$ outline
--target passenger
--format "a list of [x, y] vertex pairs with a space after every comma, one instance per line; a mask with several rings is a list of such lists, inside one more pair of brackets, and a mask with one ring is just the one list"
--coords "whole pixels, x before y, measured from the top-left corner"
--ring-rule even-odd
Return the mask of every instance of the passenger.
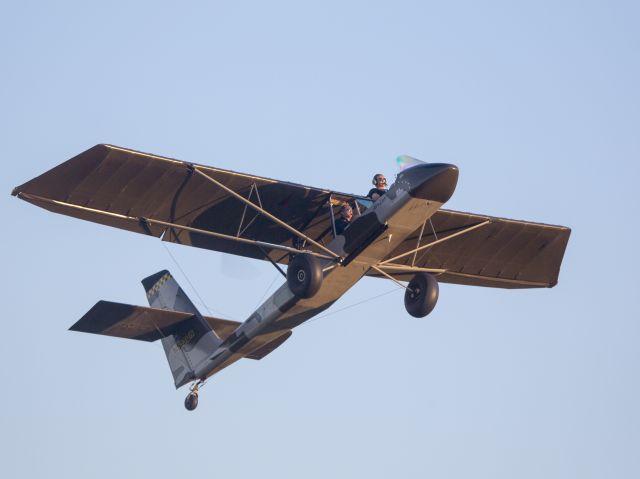
[[335, 228], [338, 235], [342, 234], [349, 225], [351, 220], [353, 216], [353, 211], [351, 207], [347, 204], [342, 206], [340, 212], [340, 216], [335, 222]]
[[373, 178], [372, 183], [375, 187], [371, 189], [367, 195], [370, 199], [371, 198], [374, 202], [387, 192], [387, 183], [386, 179], [383, 174], [377, 173]]

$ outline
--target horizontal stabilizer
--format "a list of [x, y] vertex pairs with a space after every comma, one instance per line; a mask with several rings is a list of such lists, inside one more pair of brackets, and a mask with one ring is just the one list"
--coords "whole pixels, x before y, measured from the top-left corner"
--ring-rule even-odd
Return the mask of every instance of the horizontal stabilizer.
[[[68, 329], [76, 331], [151, 342], [171, 335], [178, 325], [184, 321], [192, 318], [193, 314], [189, 313], [138, 306], [106, 301], [99, 301], [78, 321]], [[284, 330], [260, 335], [252, 339], [240, 352], [241, 356], [251, 359], [258, 360], [263, 358], [272, 352], [287, 340], [292, 334], [292, 330]], [[230, 335], [241, 323], [234, 321], [207, 316], [203, 317], [220, 338], [224, 339]]]
[[[154, 341], [170, 335], [175, 327], [184, 320], [191, 318], [194, 314], [182, 312], [144, 307], [106, 301], [99, 301], [77, 322], [69, 330], [146, 341]], [[219, 336], [223, 338], [229, 335], [241, 323], [206, 316], [205, 319]]]

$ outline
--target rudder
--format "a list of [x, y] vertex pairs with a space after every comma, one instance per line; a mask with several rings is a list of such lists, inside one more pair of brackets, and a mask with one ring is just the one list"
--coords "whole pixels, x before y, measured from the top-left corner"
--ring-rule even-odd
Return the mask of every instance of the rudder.
[[164, 336], [161, 341], [177, 388], [197, 378], [195, 372], [199, 364], [208, 359], [211, 354], [216, 350], [222, 341], [203, 317], [172, 276], [169, 271], [163, 270], [142, 280], [150, 306], [153, 308], [178, 311], [192, 314], [193, 316], [175, 325], [170, 335]]

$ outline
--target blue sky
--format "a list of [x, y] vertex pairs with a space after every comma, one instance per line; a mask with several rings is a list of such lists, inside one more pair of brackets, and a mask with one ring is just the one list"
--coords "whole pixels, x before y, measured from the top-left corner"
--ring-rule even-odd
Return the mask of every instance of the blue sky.
[[[640, 106], [639, 9], [637, 2], [608, 1], [500, 2], [182, 2], [24, 2], [4, 5], [0, 21], [0, 77], [3, 239], [4, 342], [0, 364], [4, 384], [0, 402], [0, 455], [7, 477], [101, 477], [123, 476], [328, 477], [557, 478], [634, 478], [640, 476], [640, 374], [637, 240]], [[405, 314], [401, 291], [382, 279], [363, 279], [329, 313], [373, 297], [362, 305], [330, 314], [300, 327], [283, 347], [261, 362], [243, 361], [212, 379], [202, 391], [199, 409], [191, 415], [183, 410], [184, 391], [175, 392], [161, 346], [69, 332], [67, 328], [100, 299], [145, 305], [141, 278], [167, 267], [196, 299], [186, 275], [207, 305], [201, 308], [244, 320], [278, 277], [271, 265], [169, 244], [141, 236], [49, 213], [9, 196], [11, 189], [99, 142], [346, 192], [367, 192], [372, 172], [395, 173], [394, 158], [400, 154], [459, 165], [461, 180], [447, 208], [570, 226], [573, 231], [556, 289], [512, 291], [442, 285], [438, 305], [431, 316], [418, 321]]]

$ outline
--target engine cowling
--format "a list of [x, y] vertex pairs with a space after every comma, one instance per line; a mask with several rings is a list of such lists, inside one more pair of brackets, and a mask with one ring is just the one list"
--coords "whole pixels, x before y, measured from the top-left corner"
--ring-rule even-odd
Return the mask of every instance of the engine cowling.
[[404, 298], [405, 307], [408, 313], [413, 317], [422, 318], [429, 314], [434, 308], [437, 302], [439, 295], [439, 287], [437, 279], [433, 275], [426, 273], [417, 273], [409, 283]]

